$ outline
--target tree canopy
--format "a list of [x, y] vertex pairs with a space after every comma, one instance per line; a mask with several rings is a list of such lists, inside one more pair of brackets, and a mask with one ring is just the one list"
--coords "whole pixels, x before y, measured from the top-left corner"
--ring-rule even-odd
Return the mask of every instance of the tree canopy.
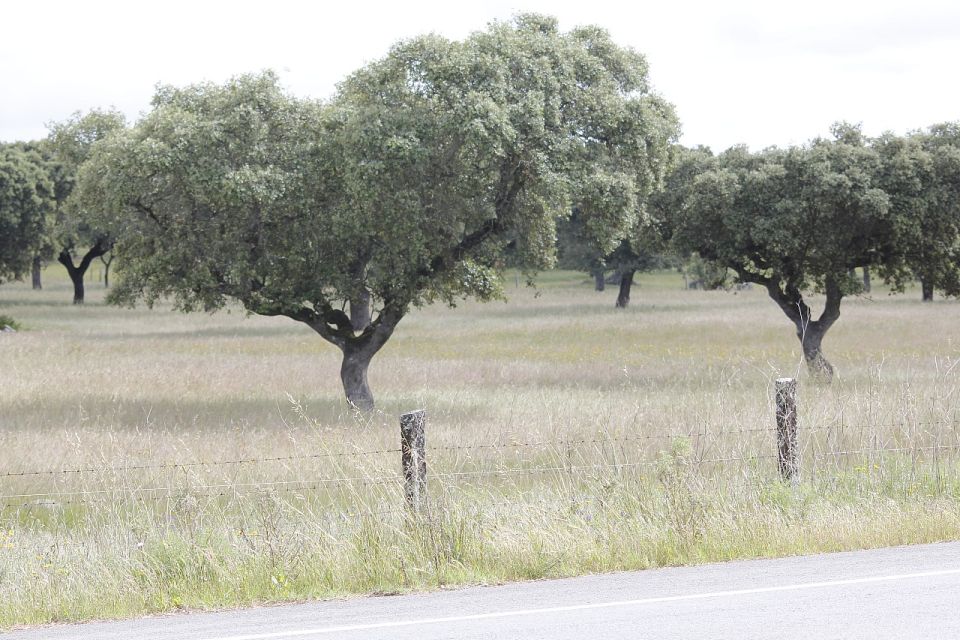
[[[400, 43], [385, 57], [348, 76], [331, 102], [323, 104], [286, 95], [272, 74], [239, 77], [221, 86], [209, 84], [158, 90], [151, 112], [130, 130], [98, 143], [80, 175], [81, 203], [116, 234], [120, 265], [112, 300], [129, 303], [170, 296], [181, 310], [217, 309], [233, 298], [253, 313], [286, 316], [301, 321], [343, 351], [342, 379], [349, 401], [363, 410], [373, 407], [366, 367], [413, 305], [472, 296], [487, 299], [501, 295], [498, 276], [507, 250], [530, 272], [553, 264], [556, 223], [577, 206], [596, 245], [611, 250], [644, 213], [643, 204], [662, 176], [678, 126], [671, 106], [649, 89], [645, 58], [615, 44], [604, 30], [590, 26], [561, 34], [554, 19], [525, 14], [510, 22], [498, 22], [460, 42], [429, 35]], [[374, 309], [365, 323], [351, 322], [345, 310], [372, 298]]]

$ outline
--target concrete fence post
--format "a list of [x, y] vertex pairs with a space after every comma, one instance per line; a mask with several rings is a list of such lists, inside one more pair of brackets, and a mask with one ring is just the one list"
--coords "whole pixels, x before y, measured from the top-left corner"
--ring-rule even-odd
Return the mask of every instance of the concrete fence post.
[[793, 378], [780, 378], [775, 381], [776, 420], [777, 430], [778, 458], [779, 473], [782, 479], [794, 483], [798, 483], [800, 470], [797, 425], [798, 425], [796, 400], [797, 380]]
[[426, 492], [427, 473], [425, 447], [425, 410], [417, 410], [400, 415], [401, 447], [401, 454], [405, 488], [405, 497], [408, 505], [415, 513], [422, 513], [426, 508], [427, 497]]

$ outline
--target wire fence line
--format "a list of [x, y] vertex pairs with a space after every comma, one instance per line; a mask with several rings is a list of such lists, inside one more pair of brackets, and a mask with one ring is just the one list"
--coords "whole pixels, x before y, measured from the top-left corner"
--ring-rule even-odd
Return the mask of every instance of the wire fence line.
[[[719, 439], [733, 436], [764, 435], [782, 445], [783, 435], [779, 426], [712, 430], [705, 428], [637, 435], [498, 442], [424, 447], [420, 455], [433, 460], [448, 452], [499, 451], [512, 454], [518, 449], [551, 449], [556, 459], [567, 453], [568, 459], [553, 464], [453, 470], [431, 463], [429, 477], [452, 482], [464, 479], [625, 470], [657, 467], [670, 459], [671, 448], [659, 448], [651, 458], [650, 451], [639, 447], [629, 457], [622, 444], [687, 440], [689, 451], [684, 454], [689, 463], [699, 465], [724, 465], [783, 459], [783, 450], [773, 448], [763, 453], [739, 451], [731, 455], [710, 455]], [[62, 491], [24, 491], [0, 495], [0, 509], [27, 509], [73, 505], [102, 505], [117, 500], [132, 499], [145, 502], [186, 498], [238, 498], [270, 492], [317, 492], [343, 486], [403, 485], [411, 479], [405, 465], [403, 474], [377, 472], [343, 477], [245, 481], [168, 483], [157, 486], [120, 486]], [[826, 424], [802, 425], [801, 433], [814, 435], [807, 442], [806, 460], [818, 461], [863, 455], [930, 454], [960, 450], [960, 420], [902, 420], [877, 424], [849, 424], [841, 420]], [[221, 460], [180, 461], [35, 470], [27, 469], [0, 473], [0, 480], [13, 481], [46, 476], [70, 476], [124, 474], [147, 471], [186, 470], [204, 471], [223, 467], [327, 459], [367, 458], [390, 454], [407, 455], [406, 446], [365, 450], [326, 451], [279, 456], [237, 458]], [[871, 446], [863, 446], [862, 437], [858, 447], [826, 450], [814, 434], [827, 433], [827, 447], [832, 433], [877, 431], [884, 429], [899, 429], [905, 433], [886, 435], [882, 442], [875, 438]], [[583, 447], [615, 448], [619, 445], [623, 460], [604, 460], [587, 464], [575, 463], [570, 455], [584, 455]], [[942, 434], [927, 429], [950, 426], [951, 442], [941, 443]], [[894, 442], [905, 434], [917, 439], [912, 446]], [[935, 445], [923, 441], [934, 437]], [[757, 445], [755, 440], [744, 445]]]
[[[330, 458], [369, 457], [377, 455], [402, 453], [402, 448], [332, 452], [328, 451], [280, 456], [240, 458], [221, 460], [180, 461], [121, 465], [113, 465], [0, 472], [0, 478], [10, 478], [51, 475], [124, 473], [134, 471], [187, 469]], [[685, 438], [723, 437], [755, 433], [777, 434], [775, 426], [726, 430], [683, 431], [602, 438], [586, 438], [543, 440], [530, 442], [511, 441], [504, 443], [496, 443], [461, 445], [442, 445], [428, 448], [429, 452], [450, 451], [501, 450], [505, 451], [520, 448], [565, 448], [576, 445], [611, 445], [621, 443], [652, 441], [673, 441]], [[844, 423], [814, 426], [803, 426], [803, 432], [855, 430], [860, 431], [909, 427], [960, 426], [960, 421], [926, 421], [852, 425]]]

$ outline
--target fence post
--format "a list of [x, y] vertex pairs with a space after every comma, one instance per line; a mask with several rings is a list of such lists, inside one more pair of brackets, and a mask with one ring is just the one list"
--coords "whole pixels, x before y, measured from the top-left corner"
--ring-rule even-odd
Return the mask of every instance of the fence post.
[[426, 481], [425, 426], [425, 410], [417, 410], [400, 415], [401, 447], [401, 453], [403, 472], [405, 483], [405, 495], [408, 506], [415, 512], [420, 513], [426, 509]]
[[794, 483], [799, 482], [799, 453], [798, 446], [796, 398], [797, 382], [796, 378], [780, 378], [775, 381], [776, 422], [777, 427], [778, 460], [779, 472], [782, 479]]

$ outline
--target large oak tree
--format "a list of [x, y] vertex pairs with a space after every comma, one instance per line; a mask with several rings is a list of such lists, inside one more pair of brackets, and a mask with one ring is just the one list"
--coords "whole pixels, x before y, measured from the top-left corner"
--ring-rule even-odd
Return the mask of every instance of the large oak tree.
[[330, 103], [321, 104], [285, 95], [271, 74], [240, 77], [226, 84], [160, 89], [150, 112], [132, 130], [99, 143], [81, 174], [82, 201], [91, 210], [113, 212], [108, 223], [117, 235], [118, 283], [110, 299], [128, 303], [170, 296], [181, 310], [217, 309], [233, 298], [254, 314], [283, 315], [304, 323], [343, 352], [341, 377], [348, 401], [362, 410], [374, 406], [367, 378], [368, 365], [412, 306], [473, 296], [484, 299], [499, 295], [505, 251], [530, 272], [552, 264], [557, 221], [578, 206], [599, 246], [611, 251], [642, 214], [642, 204], [659, 179], [678, 128], [671, 106], [650, 90], [644, 57], [612, 42], [606, 31], [591, 26], [562, 33], [552, 18], [525, 14], [510, 22], [498, 22], [460, 42], [429, 35], [398, 44], [386, 57], [347, 77]]

